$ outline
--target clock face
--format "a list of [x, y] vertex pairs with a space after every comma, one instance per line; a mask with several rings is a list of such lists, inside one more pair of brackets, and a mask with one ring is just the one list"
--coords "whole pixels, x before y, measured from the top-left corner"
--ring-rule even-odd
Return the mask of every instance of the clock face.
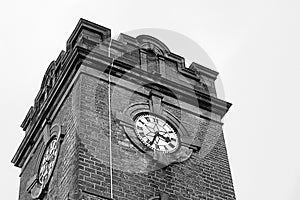
[[46, 149], [44, 152], [40, 166], [38, 175], [38, 179], [41, 184], [46, 184], [51, 175], [52, 172], [54, 168], [55, 163], [57, 159], [58, 151], [58, 142], [56, 137], [54, 137], [51, 141], [46, 148]]
[[145, 114], [138, 117], [135, 121], [135, 127], [136, 133], [141, 142], [150, 148], [154, 150], [163, 152], [165, 153], [169, 153], [173, 152], [178, 148], [179, 144], [179, 139], [177, 133], [167, 121], [161, 118], [154, 115], [149, 114]]

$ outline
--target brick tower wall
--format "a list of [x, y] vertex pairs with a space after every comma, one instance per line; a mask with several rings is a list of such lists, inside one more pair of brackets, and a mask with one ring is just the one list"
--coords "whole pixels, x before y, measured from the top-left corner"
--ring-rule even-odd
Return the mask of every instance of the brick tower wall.
[[[48, 200], [57, 200], [61, 199], [63, 200], [68, 199], [68, 197], [76, 193], [77, 184], [78, 158], [77, 139], [76, 139], [78, 131], [76, 125], [76, 111], [79, 104], [78, 99], [78, 89], [79, 89], [78, 85], [75, 85], [64, 101], [55, 118], [52, 124], [61, 124], [64, 128], [65, 133], [65, 137], [61, 146], [57, 162], [51, 179], [49, 185], [48, 191], [43, 199]], [[40, 154], [42, 153], [42, 148], [44, 147], [43, 138], [41, 132], [38, 140], [36, 150], [34, 150], [28, 164], [23, 166], [20, 181], [19, 200], [32, 200], [31, 196], [26, 190], [28, 181], [38, 172]]]
[[[113, 195], [114, 199], [148, 199], [162, 192], [169, 194], [170, 199], [235, 199], [231, 176], [222, 128], [222, 124], [206, 119], [200, 118], [190, 113], [179, 110], [181, 114], [182, 122], [190, 127], [188, 131], [192, 132], [197, 135], [202, 143], [202, 147], [200, 151], [195, 151], [192, 155], [190, 159], [181, 163], [172, 164], [162, 169], [152, 171], [156, 164], [153, 160], [142, 153], [129, 141], [121, 126], [117, 123], [113, 113], [121, 111], [127, 106], [125, 99], [129, 99], [130, 103], [144, 101], [148, 101], [145, 96], [134, 94], [125, 88], [116, 86], [112, 84], [111, 95], [114, 99], [112, 101], [112, 146], [113, 168]], [[79, 152], [79, 188], [87, 199], [107, 199], [103, 197], [110, 197], [110, 176], [109, 153], [108, 98], [108, 87], [107, 76], [96, 77], [92, 74], [81, 74], [79, 79], [80, 83], [80, 100], [79, 141], [80, 145]], [[178, 108], [167, 105], [163, 108], [167, 109], [175, 115], [178, 114]], [[117, 94], [113, 92], [118, 87]]]
[[[106, 28], [81, 19], [67, 42], [67, 51], [60, 54], [57, 60], [50, 64], [35, 102], [34, 108], [30, 109], [21, 127], [26, 131], [25, 137], [12, 161], [15, 165], [22, 168], [20, 184], [20, 200], [28, 200], [32, 199], [27, 190], [30, 181], [37, 173], [41, 155], [44, 147], [42, 133], [45, 127], [37, 127], [50, 119], [52, 124], [62, 125], [64, 134], [57, 162], [46, 194], [42, 200], [89, 200], [110, 199], [112, 187], [113, 199], [120, 200], [139, 199], [148, 199], [158, 195], [162, 192], [169, 195], [169, 199], [182, 199], [231, 200], [235, 199], [234, 191], [222, 127], [221, 119], [227, 111], [231, 104], [216, 98], [214, 82], [218, 73], [194, 63], [188, 68], [184, 67], [184, 58], [170, 52], [167, 47], [157, 40], [147, 36], [134, 38], [122, 34], [119, 41], [108, 42], [103, 40], [110, 38], [110, 30]], [[189, 135], [197, 140], [197, 144], [190, 158], [182, 162], [175, 163], [162, 167], [149, 155], [141, 152], [131, 141], [120, 122], [117, 114], [122, 112], [130, 105], [141, 102], [145, 104], [150, 102], [149, 89], [147, 85], [140, 84], [142, 79], [146, 79], [152, 84], [160, 81], [167, 87], [172, 87], [179, 91], [182, 98], [178, 98], [164, 92], [161, 106], [164, 110], [179, 119]], [[147, 51], [138, 48], [141, 43], [150, 40], [167, 54], [158, 56], [157, 66], [150, 71], [146, 63]], [[112, 70], [109, 96], [109, 90], [107, 64], [119, 55], [125, 55], [116, 61], [118, 66]], [[189, 101], [191, 91], [195, 91], [198, 105], [192, 105]], [[109, 97], [111, 97], [111, 118], [109, 118]], [[127, 70], [129, 76], [122, 77], [122, 72]], [[54, 85], [48, 84], [53, 80], [57, 81]], [[52, 93], [46, 89], [52, 86]], [[110, 153], [113, 157], [110, 164]], [[111, 43], [113, 48], [107, 48]], [[112, 178], [110, 173], [112, 168]]]

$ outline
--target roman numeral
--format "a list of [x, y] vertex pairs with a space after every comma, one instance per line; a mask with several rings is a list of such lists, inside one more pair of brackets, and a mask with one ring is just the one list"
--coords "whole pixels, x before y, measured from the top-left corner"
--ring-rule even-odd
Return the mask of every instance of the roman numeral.
[[167, 144], [172, 148], [176, 147], [171, 143]]
[[143, 128], [139, 126], [137, 126], [137, 129], [142, 130], [143, 130]]
[[139, 135], [143, 137], [145, 137], [144, 133], [143, 132], [139, 132]]
[[150, 122], [150, 118], [149, 117], [145, 117], [145, 119], [148, 121], [146, 122]]

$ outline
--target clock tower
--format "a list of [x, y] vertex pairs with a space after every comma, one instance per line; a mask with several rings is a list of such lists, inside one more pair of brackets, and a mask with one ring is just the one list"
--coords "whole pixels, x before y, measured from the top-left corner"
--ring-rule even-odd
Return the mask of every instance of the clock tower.
[[235, 196], [224, 138], [221, 120], [232, 104], [217, 98], [215, 83], [218, 73], [197, 63], [186, 66], [184, 58], [174, 53], [161, 41], [149, 35], [141, 35], [134, 37], [121, 33], [117, 40], [111, 39], [111, 33], [109, 29], [81, 18], [67, 42], [66, 51], [62, 51], [56, 60], [52, 61], [47, 69], [39, 91], [21, 126], [25, 132], [24, 138], [12, 160], [15, 166], [21, 168], [20, 181], [19, 200], [88, 200], [111, 199], [121, 200], [136, 199], [181, 199], [185, 200], [204, 199], [234, 200]]

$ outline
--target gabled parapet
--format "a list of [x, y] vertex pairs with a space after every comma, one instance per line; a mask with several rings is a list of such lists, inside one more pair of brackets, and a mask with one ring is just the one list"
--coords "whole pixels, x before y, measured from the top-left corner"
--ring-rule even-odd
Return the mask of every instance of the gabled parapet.
[[154, 51], [155, 53], [160, 55], [165, 56], [169, 55], [171, 52], [167, 46], [164, 43], [157, 39], [151, 36], [147, 35], [140, 35], [136, 37], [136, 38], [140, 45], [139, 46], [140, 48], [145, 49], [150, 49]]

